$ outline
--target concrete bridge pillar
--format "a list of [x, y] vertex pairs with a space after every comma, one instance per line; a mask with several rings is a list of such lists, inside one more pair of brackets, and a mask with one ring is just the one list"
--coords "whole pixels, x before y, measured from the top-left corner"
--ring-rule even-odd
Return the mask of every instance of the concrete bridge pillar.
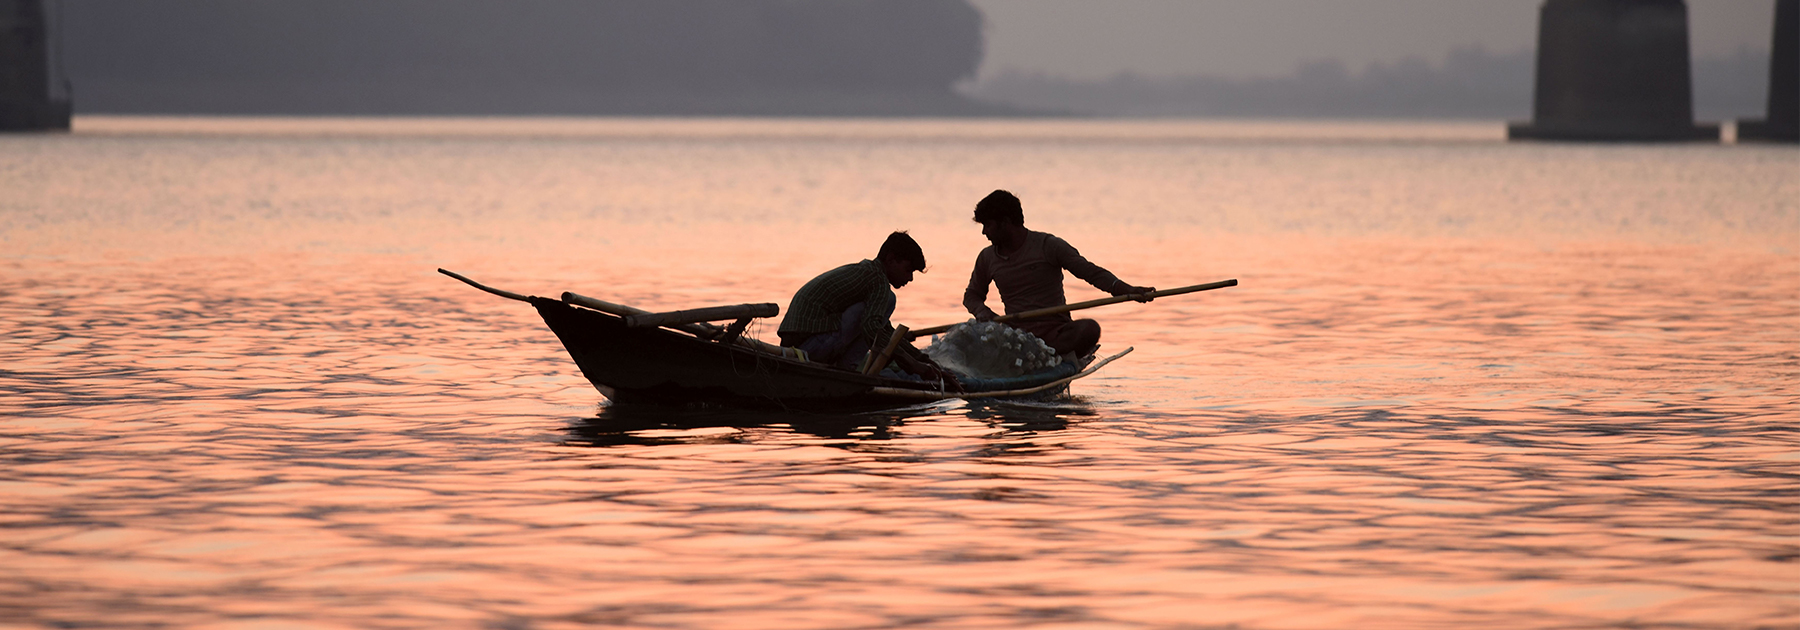
[[1588, 141], [1718, 141], [1718, 126], [1694, 124], [1687, 13], [1684, 0], [1546, 0], [1541, 9], [1533, 118], [1530, 123], [1509, 125], [1509, 139]]
[[0, 131], [68, 130], [70, 126], [71, 107], [68, 99], [54, 99], [51, 92], [51, 76], [49, 60], [49, 32], [42, 0], [0, 0]]
[[1800, 142], [1800, 0], [1777, 0], [1775, 18], [1766, 117], [1761, 120], [1739, 120], [1738, 125], [1738, 141], [1751, 141]]

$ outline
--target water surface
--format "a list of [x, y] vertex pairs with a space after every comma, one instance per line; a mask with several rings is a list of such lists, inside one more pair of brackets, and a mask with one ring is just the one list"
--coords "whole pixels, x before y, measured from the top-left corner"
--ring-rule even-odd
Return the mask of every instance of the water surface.
[[[0, 597], [0, 626], [240, 628], [898, 628], [1791, 627], [1800, 623], [1800, 434], [1800, 154], [1790, 147], [1503, 144], [1496, 125], [1218, 122], [546, 119], [358, 120], [81, 118], [73, 135], [0, 137]], [[960, 294], [981, 239], [971, 206], [994, 187], [1020, 194], [1030, 226], [1060, 234], [1131, 283], [1168, 287], [1238, 277], [1238, 288], [1098, 310], [1107, 350], [1137, 350], [1048, 404], [946, 403], [875, 414], [835, 415], [612, 407], [588, 384], [528, 306], [482, 294], [432, 272], [440, 265], [524, 294], [577, 292], [657, 310], [748, 301], [782, 302], [817, 271], [870, 256], [888, 230], [910, 229], [933, 266], [903, 291], [896, 320], [916, 327], [962, 320]], [[1072, 301], [1100, 295], [1071, 279]]]

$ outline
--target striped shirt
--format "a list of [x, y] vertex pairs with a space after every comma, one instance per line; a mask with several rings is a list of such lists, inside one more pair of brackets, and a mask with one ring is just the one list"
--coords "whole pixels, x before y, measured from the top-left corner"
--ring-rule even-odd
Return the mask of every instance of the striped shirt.
[[860, 262], [842, 266], [821, 274], [805, 284], [794, 296], [778, 329], [779, 334], [798, 333], [812, 334], [837, 331], [844, 311], [858, 302], [866, 304], [862, 324], [863, 333], [874, 343], [884, 343], [893, 330], [889, 322], [896, 306], [896, 297], [878, 261], [866, 259]]
[[[1006, 313], [1013, 314], [1066, 304], [1062, 271], [1066, 270], [1099, 289], [1113, 295], [1123, 284], [1115, 275], [1084, 258], [1074, 247], [1062, 239], [1048, 233], [1030, 231], [1019, 248], [1009, 256], [1001, 256], [993, 245], [979, 252], [963, 302], [966, 309], [973, 315], [994, 314], [985, 302], [990, 283], [997, 285]], [[1072, 317], [1066, 313], [1048, 318], [1068, 322]]]

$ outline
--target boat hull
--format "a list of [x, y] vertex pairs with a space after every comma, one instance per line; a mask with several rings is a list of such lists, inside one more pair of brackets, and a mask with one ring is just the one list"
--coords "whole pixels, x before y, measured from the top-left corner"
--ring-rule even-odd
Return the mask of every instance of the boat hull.
[[754, 408], [821, 410], [867, 410], [897, 408], [929, 402], [931, 396], [898, 396], [877, 392], [878, 388], [934, 393], [934, 389], [923, 382], [863, 375], [703, 339], [662, 328], [630, 328], [621, 317], [574, 306], [556, 300], [534, 297], [530, 301], [558, 337], [587, 379], [606, 397], [617, 403], [672, 405], [719, 405]]

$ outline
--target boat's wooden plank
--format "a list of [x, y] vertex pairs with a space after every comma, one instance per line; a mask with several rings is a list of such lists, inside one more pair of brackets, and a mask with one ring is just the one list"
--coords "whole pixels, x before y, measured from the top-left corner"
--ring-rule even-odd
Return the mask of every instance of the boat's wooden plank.
[[626, 326], [636, 328], [665, 326], [747, 318], [762, 318], [773, 317], [779, 313], [779, 305], [772, 303], [755, 303], [698, 308], [658, 313], [633, 314], [625, 316]]
[[1083, 371], [1065, 378], [1032, 388], [987, 392], [956, 393], [941, 391], [930, 391], [883, 387], [873, 387], [871, 392], [879, 395], [924, 400], [971, 399], [1025, 396], [1051, 390], [1066, 385], [1072, 381], [1092, 374], [1111, 362], [1132, 352], [1134, 348], [1128, 347], [1124, 351], [1096, 362]]
[[861, 372], [866, 375], [875, 375], [885, 368], [892, 359], [897, 347], [907, 339], [907, 327], [903, 325], [897, 325], [883, 348], [878, 354], [872, 356]]

